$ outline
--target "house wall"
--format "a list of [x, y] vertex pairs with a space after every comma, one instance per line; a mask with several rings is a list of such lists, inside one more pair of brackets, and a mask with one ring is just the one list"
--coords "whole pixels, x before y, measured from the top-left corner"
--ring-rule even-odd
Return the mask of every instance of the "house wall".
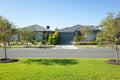
[[[33, 36], [31, 33], [31, 39], [34, 40], [43, 40], [44, 38], [44, 33], [46, 32], [36, 32], [36, 36]], [[12, 35], [11, 38], [12, 41], [19, 40], [20, 40], [20, 38], [21, 36], [17, 34], [16, 35]], [[52, 33], [53, 32], [48, 32], [48, 34]]]
[[43, 40], [44, 33], [42, 32], [37, 32], [37, 34], [35, 38], [37, 40]]
[[95, 34], [91, 34], [86, 36], [86, 40], [95, 40]]
[[17, 33], [16, 35], [12, 35], [10, 40], [15, 41], [20, 39], [20, 37]]
[[[93, 33], [85, 36], [86, 39], [84, 40], [96, 40], [96, 34], [100, 31], [96, 31], [96, 30], [92, 32]], [[81, 36], [81, 35], [80, 31], [75, 31], [75, 36]]]

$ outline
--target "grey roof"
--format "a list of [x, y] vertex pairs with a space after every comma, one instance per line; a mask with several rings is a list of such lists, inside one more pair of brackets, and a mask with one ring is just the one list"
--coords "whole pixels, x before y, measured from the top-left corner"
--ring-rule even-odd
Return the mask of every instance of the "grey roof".
[[52, 31], [52, 30], [45, 28], [36, 24], [34, 25], [30, 25], [32, 26], [23, 27], [27, 29], [28, 28], [33, 30], [34, 31]]
[[[64, 29], [59, 29], [59, 32], [71, 32], [80, 31], [80, 27], [81, 28], [84, 26], [82, 25], [75, 25], [75, 26], [63, 28]], [[88, 26], [91, 27], [91, 28], [93, 31], [100, 30], [96, 28], [93, 26]]]
[[80, 25], [74, 25], [76, 26], [68, 27], [64, 28], [59, 30], [59, 32], [75, 32], [75, 30], [79, 29], [84, 26]]

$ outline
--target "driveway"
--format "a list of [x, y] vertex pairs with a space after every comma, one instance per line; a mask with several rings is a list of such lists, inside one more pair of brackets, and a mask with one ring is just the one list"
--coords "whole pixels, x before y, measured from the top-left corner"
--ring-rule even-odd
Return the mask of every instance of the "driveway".
[[57, 45], [53, 48], [51, 49], [76, 49], [78, 48], [73, 45]]
[[[29, 57], [40, 58], [114, 58], [115, 56], [114, 50], [110, 48], [96, 48], [98, 49], [94, 48], [89, 48], [73, 49], [48, 49], [32, 48], [10, 48], [12, 49], [7, 49], [8, 56], [11, 57], [16, 57], [21, 58], [19, 57], [24, 57], [29, 58], [27, 57], [31, 58]], [[4, 54], [3, 49], [0, 49], [0, 57], [4, 57]]]

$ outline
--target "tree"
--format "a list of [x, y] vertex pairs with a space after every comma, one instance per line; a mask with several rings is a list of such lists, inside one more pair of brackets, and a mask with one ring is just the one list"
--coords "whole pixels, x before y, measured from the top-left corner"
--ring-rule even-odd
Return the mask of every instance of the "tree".
[[44, 37], [45, 42], [48, 41], [49, 35], [49, 33], [47, 32], [45, 32]]
[[53, 34], [50, 34], [48, 40], [48, 44], [53, 44]]
[[55, 31], [53, 35], [53, 44], [55, 45], [59, 43], [59, 32], [57, 31]]
[[31, 39], [33, 30], [30, 28], [24, 28], [20, 30], [21, 39], [25, 41], [26, 41], [26, 44], [28, 48], [28, 43]]
[[50, 44], [51, 44], [55, 45], [59, 43], [59, 38], [60, 38], [58, 30], [54, 30], [56, 31], [54, 33], [49, 35], [48, 42]]
[[119, 51], [118, 45], [120, 42], [120, 13], [117, 15], [116, 15], [112, 13], [108, 13], [107, 17], [104, 19], [102, 23], [103, 27], [102, 26], [103, 34], [104, 34], [103, 37], [105, 40], [106, 43], [107, 41], [107, 44], [111, 45], [115, 48], [116, 54], [116, 63], [118, 63], [118, 58], [119, 60], [118, 53], [118, 49]]
[[15, 25], [11, 25], [14, 27], [10, 30], [12, 31], [8, 34], [8, 44], [10, 47], [11, 43], [10, 45], [11, 37], [11, 36], [19, 33], [17, 29], [16, 30]]
[[79, 42], [84, 40], [83, 36], [74, 36], [73, 41], [75, 42]]
[[81, 35], [84, 37], [85, 40], [87, 36], [92, 33], [92, 29], [91, 28], [87, 26], [83, 26], [80, 30]]
[[16, 29], [14, 28], [12, 23], [5, 18], [1, 16], [0, 17], [0, 39], [3, 43], [4, 47], [5, 59], [7, 59], [7, 57], [6, 46], [10, 39], [11, 34], [13, 34]]
[[97, 38], [97, 44], [98, 46], [106, 44], [105, 43], [105, 37], [103, 32], [99, 32], [99, 34], [98, 32], [96, 36]]

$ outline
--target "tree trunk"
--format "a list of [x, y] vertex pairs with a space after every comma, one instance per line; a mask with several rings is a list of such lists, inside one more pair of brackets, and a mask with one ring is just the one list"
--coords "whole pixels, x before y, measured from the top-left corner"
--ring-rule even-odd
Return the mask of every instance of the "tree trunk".
[[4, 48], [5, 58], [7, 58], [6, 46], [6, 41], [4, 41]]
[[8, 42], [9, 47], [11, 44], [10, 43], [10, 39]]
[[116, 63], [119, 63], [119, 58], [118, 51], [118, 47], [119, 46], [115, 45], [116, 55]]
[[27, 42], [27, 48], [28, 46], [28, 40]]

